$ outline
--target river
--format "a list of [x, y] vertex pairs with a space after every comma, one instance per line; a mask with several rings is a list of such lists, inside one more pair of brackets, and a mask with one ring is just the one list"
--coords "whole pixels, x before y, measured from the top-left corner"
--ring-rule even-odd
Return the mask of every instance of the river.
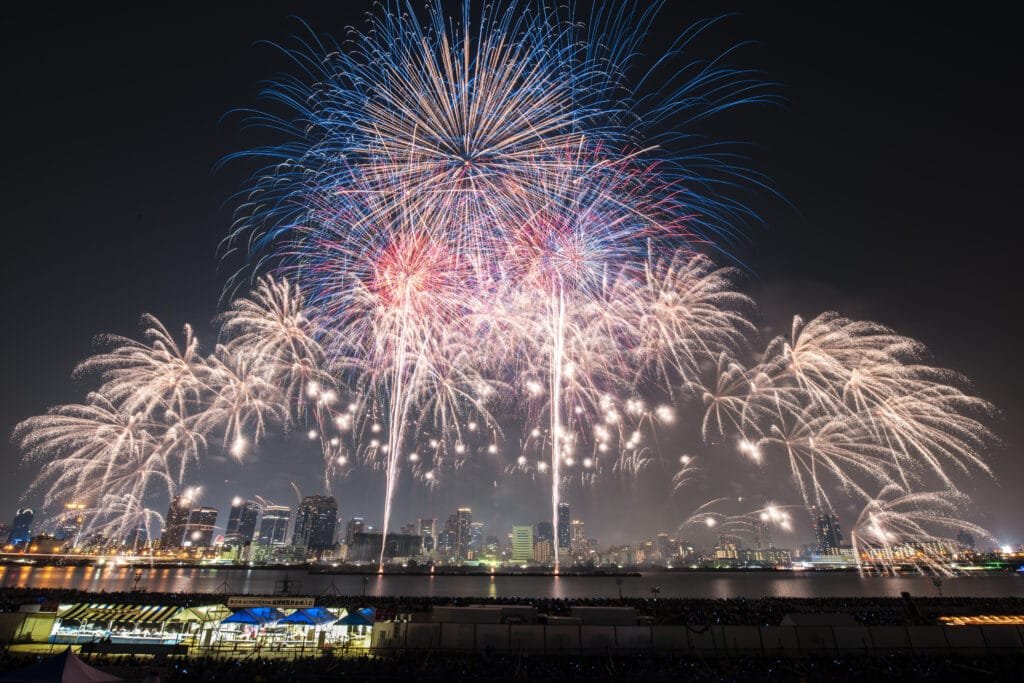
[[[937, 596], [937, 589], [929, 577], [909, 575], [895, 577], [863, 576], [850, 572], [717, 572], [646, 573], [641, 576], [623, 577], [620, 588], [615, 577], [492, 576], [332, 575], [310, 574], [303, 570], [262, 570], [226, 568], [160, 567], [143, 569], [137, 588], [155, 592], [180, 592], [273, 594], [287, 578], [291, 593], [312, 595], [331, 594], [396, 596], [535, 597], [564, 598], [615, 597], [620, 591], [626, 597], [650, 597], [654, 587], [662, 598], [805, 597], [862, 597], [899, 596], [903, 590], [919, 596]], [[129, 567], [98, 567], [0, 566], [0, 587], [69, 588], [96, 592], [133, 590], [136, 570]], [[945, 596], [993, 597], [1024, 596], [1024, 573], [983, 573], [944, 579], [940, 588]]]

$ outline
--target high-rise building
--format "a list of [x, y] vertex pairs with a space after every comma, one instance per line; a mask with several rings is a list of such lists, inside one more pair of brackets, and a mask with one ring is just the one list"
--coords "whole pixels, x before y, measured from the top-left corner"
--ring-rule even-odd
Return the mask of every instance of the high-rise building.
[[567, 503], [559, 503], [557, 509], [557, 543], [556, 552], [564, 552], [570, 549], [571, 545], [571, 527], [570, 508]]
[[188, 547], [212, 547], [214, 531], [218, 514], [218, 509], [201, 507], [190, 510], [182, 545]]
[[582, 553], [586, 548], [586, 538], [584, 524], [583, 520], [572, 520], [571, 527], [571, 543], [570, 548], [575, 553]]
[[471, 508], [466, 507], [462, 508], [458, 508], [454, 516], [455, 520], [455, 524], [453, 530], [455, 533], [455, 557], [459, 559], [469, 559], [471, 555], [472, 529], [472, 513]]
[[512, 559], [516, 562], [528, 562], [532, 560], [534, 556], [534, 548], [533, 527], [526, 525], [514, 525], [512, 528]]
[[538, 539], [547, 539], [553, 543], [554, 543], [554, 533], [552, 523], [548, 521], [537, 522], [535, 529], [535, 537]]
[[137, 551], [145, 546], [149, 541], [149, 533], [145, 523], [141, 523], [134, 528], [128, 531], [125, 538], [125, 547], [137, 552]]
[[331, 549], [334, 544], [334, 534], [337, 522], [338, 506], [333, 496], [313, 495], [304, 498], [297, 512], [295, 527], [292, 542], [293, 546], [304, 546], [313, 551], [320, 552]]
[[419, 521], [419, 535], [421, 536], [423, 545], [422, 552], [429, 553], [433, 551], [435, 547], [436, 541], [435, 537], [436, 533], [437, 520], [433, 518], [421, 518]]
[[436, 544], [436, 551], [438, 555], [446, 559], [450, 560], [455, 557], [456, 541], [456, 532], [447, 528], [438, 534]]
[[290, 508], [286, 506], [269, 505], [264, 508], [259, 528], [258, 538], [260, 546], [269, 546], [273, 545], [280, 546], [285, 545], [286, 534], [290, 519]]
[[545, 565], [550, 563], [552, 559], [552, 553], [551, 540], [541, 538], [534, 541], [534, 551], [533, 558], [536, 563]]
[[658, 545], [657, 552], [661, 560], [667, 561], [679, 555], [679, 544], [676, 540], [671, 538], [668, 533], [658, 533], [657, 540]]
[[57, 540], [64, 541], [73, 545], [76, 543], [84, 525], [84, 516], [85, 504], [81, 503], [66, 503], [64, 507], [64, 511], [59, 520], [57, 526], [54, 536]]
[[470, 523], [470, 532], [469, 551], [468, 555], [469, 559], [477, 560], [484, 554], [484, 530], [485, 526], [483, 522], [476, 521]]
[[823, 554], [826, 554], [837, 549], [841, 546], [842, 536], [838, 518], [834, 513], [828, 512], [823, 512], [815, 508], [812, 511], [814, 525], [815, 535], [818, 551]]
[[7, 542], [13, 545], [28, 543], [32, 537], [31, 527], [34, 516], [34, 510], [27, 508], [18, 509], [12, 523], [11, 530]]
[[163, 532], [159, 543], [163, 549], [182, 548], [192, 504], [191, 499], [185, 496], [178, 495], [171, 500], [166, 518]]
[[232, 503], [224, 539], [226, 544], [243, 544], [251, 542], [255, 536], [260, 507], [258, 503], [237, 498]]
[[382, 539], [384, 541], [383, 555], [385, 560], [393, 560], [397, 558], [408, 558], [417, 555], [422, 544], [422, 540], [419, 535], [397, 534], [388, 534], [384, 540], [380, 533], [356, 533], [350, 546], [347, 559], [351, 562], [370, 562], [375, 563], [379, 560], [382, 547]]
[[755, 549], [768, 549], [773, 547], [773, 543], [771, 535], [771, 528], [766, 514], [765, 517], [754, 522], [754, 539]]
[[345, 544], [350, 547], [353, 545], [355, 533], [364, 533], [366, 530], [366, 526], [363, 518], [359, 517], [353, 517], [348, 523], [346, 527]]

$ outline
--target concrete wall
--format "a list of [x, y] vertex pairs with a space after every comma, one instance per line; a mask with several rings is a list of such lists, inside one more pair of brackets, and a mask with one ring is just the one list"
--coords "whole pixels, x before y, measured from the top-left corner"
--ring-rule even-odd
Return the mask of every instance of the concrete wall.
[[401, 650], [475, 651], [597, 654], [609, 651], [630, 652], [654, 651], [705, 656], [748, 656], [753, 655], [818, 656], [872, 653], [913, 652], [919, 654], [945, 654], [974, 655], [1024, 652], [1024, 626], [847, 626], [839, 627], [809, 626], [608, 626], [377, 622], [374, 626], [372, 646], [382, 652]]

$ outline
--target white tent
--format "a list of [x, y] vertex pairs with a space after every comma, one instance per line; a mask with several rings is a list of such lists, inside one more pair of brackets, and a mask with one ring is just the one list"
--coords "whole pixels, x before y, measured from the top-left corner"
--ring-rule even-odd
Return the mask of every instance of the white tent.
[[87, 664], [73, 653], [69, 647], [62, 653], [45, 659], [33, 665], [10, 672], [0, 677], [0, 683], [101, 683], [121, 681], [124, 679], [103, 672]]

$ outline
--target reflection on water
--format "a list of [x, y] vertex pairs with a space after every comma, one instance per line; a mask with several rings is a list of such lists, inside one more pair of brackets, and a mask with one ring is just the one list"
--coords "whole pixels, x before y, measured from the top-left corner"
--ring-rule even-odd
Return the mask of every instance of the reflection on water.
[[[470, 576], [336, 575], [309, 574], [303, 570], [271, 570], [157, 567], [143, 569], [138, 588], [156, 592], [183, 592], [272, 594], [287, 578], [292, 593], [355, 595], [380, 595], [579, 598], [586, 597], [617, 597], [619, 588], [614, 577], [533, 577], [489, 575]], [[639, 577], [623, 577], [621, 591], [626, 597], [651, 597], [651, 589], [657, 587], [661, 598], [679, 597], [827, 597], [899, 596], [902, 590], [918, 595], [937, 595], [937, 591], [930, 578], [922, 576], [880, 577], [861, 577], [854, 573], [760, 572], [697, 572], [689, 573], [649, 573]], [[68, 588], [92, 591], [131, 591], [135, 584], [135, 567], [0, 567], [0, 586], [28, 586], [46, 588]], [[988, 574], [945, 579], [942, 584], [943, 595], [987, 597], [1024, 596], [1024, 576], [1012, 574]]]

